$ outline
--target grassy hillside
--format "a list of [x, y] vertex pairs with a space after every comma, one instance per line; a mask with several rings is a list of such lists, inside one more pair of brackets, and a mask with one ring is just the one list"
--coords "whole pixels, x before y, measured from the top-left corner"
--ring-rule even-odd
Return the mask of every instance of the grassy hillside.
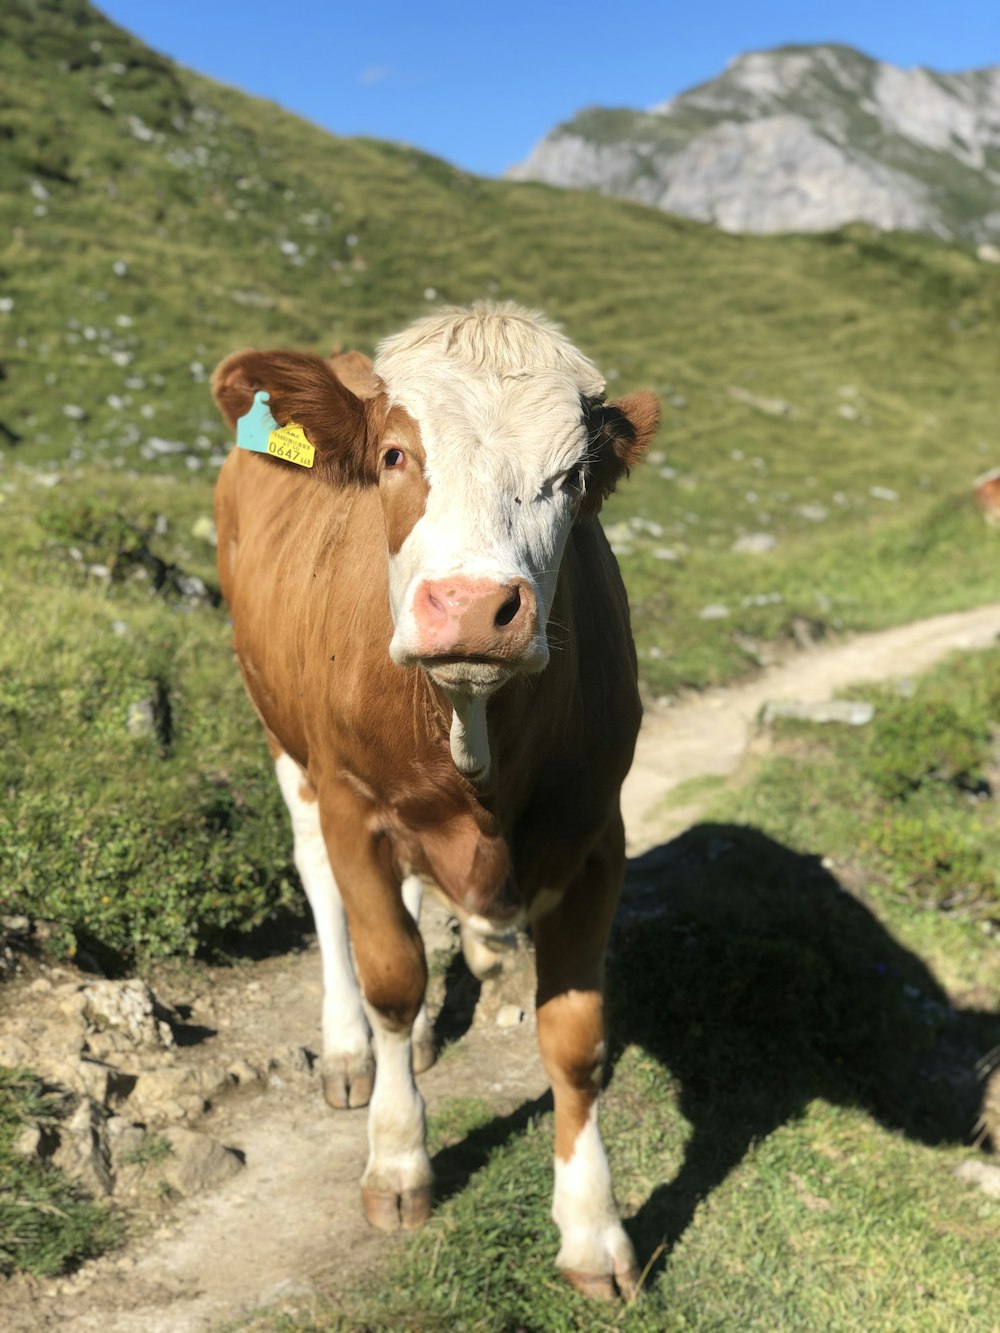
[[[853, 230], [823, 238], [737, 238], [608, 199], [469, 177], [410, 148], [333, 137], [277, 109], [179, 70], [110, 25], [82, 0], [14, 1], [0, 20], [3, 249], [0, 258], [5, 380], [2, 412], [7, 462], [87, 461], [151, 472], [177, 471], [206, 490], [225, 437], [203, 383], [213, 364], [236, 346], [276, 342], [365, 347], [433, 304], [495, 294], [541, 307], [558, 319], [607, 372], [612, 391], [644, 382], [662, 392], [667, 411], [658, 448], [609, 512], [626, 569], [636, 598], [646, 678], [655, 690], [724, 677], [752, 661], [755, 639], [782, 636], [796, 618], [851, 628], [996, 595], [996, 543], [966, 512], [968, 482], [996, 457], [995, 332], [1000, 301], [1000, 270], [931, 240]], [[748, 532], [775, 538], [773, 553], [749, 558], [730, 549]], [[697, 619], [710, 604], [729, 609], [719, 621]]]
[[[653, 694], [730, 678], [769, 654], [773, 641], [878, 625], [1000, 596], [999, 534], [983, 525], [968, 500], [972, 476], [997, 459], [996, 329], [1000, 310], [1000, 270], [932, 240], [852, 230], [827, 237], [737, 238], [621, 202], [535, 186], [475, 179], [410, 148], [334, 137], [268, 105], [180, 70], [110, 24], [82, 0], [11, 0], [0, 17], [0, 318], [3, 352], [0, 415], [0, 598], [4, 663], [0, 780], [13, 799], [0, 815], [0, 883], [38, 911], [73, 923], [78, 937], [125, 957], [194, 945], [257, 922], [287, 896], [287, 848], [258, 738], [228, 654], [225, 610], [212, 604], [212, 553], [205, 530], [216, 466], [229, 442], [208, 396], [207, 377], [218, 359], [242, 344], [373, 347], [378, 338], [436, 303], [496, 295], [546, 309], [601, 364], [613, 393], [648, 383], [664, 398], [665, 422], [650, 457], [607, 508], [606, 520], [632, 593], [644, 684]], [[207, 595], [185, 593], [191, 575], [208, 583]]]

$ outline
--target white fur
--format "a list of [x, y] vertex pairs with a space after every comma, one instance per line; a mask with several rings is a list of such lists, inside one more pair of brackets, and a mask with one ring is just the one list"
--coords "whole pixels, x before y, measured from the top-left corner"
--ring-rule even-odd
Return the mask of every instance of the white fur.
[[[402, 888], [403, 902], [419, 929], [424, 883], [420, 875], [410, 874], [403, 879]], [[433, 1044], [433, 1029], [426, 1010], [426, 1000], [421, 1006], [414, 1022], [412, 1036], [412, 1041]]]
[[304, 801], [299, 793], [305, 778], [300, 766], [287, 754], [281, 754], [275, 762], [276, 776], [290, 815], [294, 838], [294, 860], [313, 913], [321, 953], [324, 989], [322, 1020], [324, 1065], [339, 1063], [353, 1073], [362, 1073], [371, 1063], [369, 1027], [364, 1014], [352, 959], [345, 913], [339, 891], [328, 859], [320, 825], [318, 801]]
[[413, 661], [418, 640], [412, 601], [421, 582], [457, 573], [502, 583], [524, 578], [537, 599], [540, 629], [529, 653], [532, 669], [541, 669], [549, 659], [545, 630], [554, 595], [559, 566], [573, 519], [575, 494], [565, 483], [567, 475], [586, 455], [587, 439], [580, 398], [601, 395], [604, 385], [596, 370], [555, 327], [537, 315], [514, 306], [481, 304], [469, 310], [448, 310], [420, 322], [380, 346], [375, 365], [393, 403], [402, 405], [420, 426], [429, 490], [424, 512], [389, 563], [390, 597], [395, 629], [389, 652], [400, 665]]
[[555, 1182], [552, 1216], [560, 1231], [561, 1243], [556, 1261], [557, 1267], [587, 1274], [611, 1274], [634, 1270], [636, 1263], [634, 1250], [621, 1224], [613, 1195], [610, 1172], [598, 1125], [598, 1107], [596, 1099], [587, 1120], [577, 1139], [569, 1161], [555, 1160]]
[[450, 750], [457, 769], [476, 785], [483, 786], [489, 777], [491, 762], [486, 716], [486, 699], [459, 694], [452, 694], [453, 716], [450, 732]]
[[412, 1074], [410, 1033], [391, 1030], [384, 1025], [377, 1011], [369, 1009], [376, 1053], [376, 1077], [368, 1118], [369, 1157], [362, 1181], [363, 1187], [400, 1193], [431, 1183], [432, 1172], [425, 1144], [424, 1106]]

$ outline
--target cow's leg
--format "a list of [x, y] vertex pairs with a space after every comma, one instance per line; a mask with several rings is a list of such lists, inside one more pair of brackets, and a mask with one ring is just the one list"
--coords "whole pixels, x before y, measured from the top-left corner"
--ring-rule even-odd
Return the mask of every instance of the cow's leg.
[[611, 1176], [598, 1125], [598, 1099], [605, 1049], [602, 983], [604, 950], [621, 882], [624, 848], [619, 826], [614, 835], [591, 855], [579, 877], [570, 885], [560, 904], [534, 925], [538, 979], [538, 1034], [542, 1058], [553, 1089], [555, 1113], [555, 1183], [552, 1214], [562, 1236], [556, 1264], [573, 1286], [594, 1297], [630, 1296], [637, 1287], [638, 1271], [634, 1250], [621, 1224], [613, 1193]]
[[324, 993], [322, 1013], [323, 1050], [321, 1064], [322, 1085], [327, 1102], [337, 1109], [365, 1106], [371, 1098], [375, 1071], [369, 1032], [354, 971], [344, 906], [329, 862], [320, 824], [317, 796], [299, 765], [285, 752], [277, 752], [275, 762], [277, 778], [291, 817], [294, 839], [294, 860], [314, 916], [321, 951]]
[[403, 899], [400, 880], [394, 871], [389, 843], [367, 833], [368, 806], [345, 784], [335, 783], [321, 791], [321, 813], [330, 859], [342, 890], [351, 931], [356, 966], [373, 1035], [376, 1072], [368, 1119], [369, 1157], [362, 1179], [362, 1202], [368, 1222], [382, 1230], [415, 1229], [430, 1215], [432, 1172], [426, 1146], [424, 1107], [413, 1076], [411, 1034], [425, 996], [427, 973], [422, 937]]
[[[421, 1005], [413, 1025], [412, 1040], [412, 1061], [414, 1074], [419, 1074], [427, 1070], [435, 1063], [436, 1055], [433, 1030], [424, 1001]], [[420, 876], [411, 874], [404, 878], [402, 886], [403, 901], [414, 920], [419, 926], [424, 889], [423, 881]]]

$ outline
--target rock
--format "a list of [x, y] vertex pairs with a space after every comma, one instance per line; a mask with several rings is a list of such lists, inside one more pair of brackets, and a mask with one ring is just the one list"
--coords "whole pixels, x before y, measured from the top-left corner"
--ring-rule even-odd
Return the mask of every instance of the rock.
[[312, 1068], [313, 1060], [310, 1053], [304, 1046], [289, 1045], [270, 1059], [268, 1066], [269, 1081], [280, 1086], [285, 1077], [298, 1074], [309, 1074]]
[[[980, 244], [979, 260], [992, 263], [1000, 226], [999, 193], [986, 164], [1000, 142], [995, 106], [1000, 79], [995, 67], [950, 75], [919, 68], [905, 70], [834, 43], [741, 53], [715, 77], [645, 111], [591, 107], [551, 131], [509, 176], [576, 188], [592, 188], [740, 232], [827, 231], [858, 220], [880, 229], [915, 230]], [[936, 188], [943, 159], [949, 165], [949, 192]]]
[[837, 723], [855, 726], [867, 725], [875, 715], [874, 706], [868, 702], [844, 700], [831, 700], [815, 703], [790, 701], [766, 703], [761, 714], [761, 720], [766, 726], [777, 719], [791, 719], [820, 724]]
[[200, 1115], [220, 1092], [233, 1085], [232, 1081], [222, 1068], [214, 1065], [196, 1068], [185, 1066], [167, 1066], [139, 1074], [126, 1106], [130, 1113], [146, 1123], [161, 1124]]
[[54, 1164], [64, 1170], [70, 1178], [78, 1181], [93, 1194], [110, 1194], [114, 1188], [106, 1132], [107, 1113], [88, 1097], [83, 1097], [73, 1114], [59, 1126], [59, 1145], [52, 1157]]
[[264, 1080], [263, 1074], [256, 1068], [245, 1060], [241, 1058], [233, 1062], [227, 1067], [226, 1074], [230, 1082], [241, 1088], [247, 1088], [254, 1085], [262, 1084]]
[[216, 527], [213, 518], [207, 515], [202, 515], [196, 520], [191, 529], [192, 536], [199, 540], [203, 541], [214, 547], [217, 543]]
[[52, 1126], [33, 1123], [25, 1126], [19, 1133], [12, 1144], [14, 1152], [23, 1157], [45, 1160], [51, 1157], [59, 1147], [59, 1135]]
[[816, 504], [808, 503], [797, 506], [795, 512], [801, 517], [811, 522], [822, 522], [826, 520], [829, 515], [828, 509], [824, 506]]
[[129, 735], [135, 737], [155, 736], [157, 732], [156, 712], [153, 700], [146, 698], [129, 704], [126, 719], [126, 730]]
[[698, 619], [706, 621], [719, 620], [727, 618], [730, 613], [728, 607], [720, 604], [712, 604], [701, 609], [698, 613]]
[[185, 1196], [219, 1185], [239, 1172], [245, 1164], [242, 1155], [225, 1147], [207, 1135], [180, 1127], [170, 1127], [163, 1134], [172, 1151], [172, 1156], [166, 1159], [162, 1167], [162, 1179], [180, 1194]]
[[12, 1034], [0, 1034], [0, 1066], [31, 1068], [36, 1053], [32, 1045], [21, 1038]]
[[108, 1109], [122, 1105], [129, 1097], [136, 1083], [136, 1076], [125, 1072], [105, 1062], [85, 1057], [78, 1062], [78, 1077], [71, 1086], [82, 1088], [90, 1098], [98, 1104]]
[[733, 553], [742, 554], [751, 554], [755, 555], [768, 553], [776, 547], [777, 540], [772, 534], [759, 532], [745, 534], [738, 538], [731, 548]]
[[728, 386], [727, 392], [730, 397], [767, 415], [777, 417], [794, 415], [794, 407], [783, 399], [759, 396], [740, 386]]
[[525, 1020], [525, 1011], [515, 1004], [505, 1004], [499, 1010], [496, 1017], [496, 1025], [501, 1028], [513, 1028], [519, 1026]]
[[111, 1116], [106, 1123], [106, 1137], [111, 1162], [116, 1178], [124, 1171], [134, 1164], [134, 1159], [141, 1151], [142, 1146], [149, 1136], [145, 1130], [121, 1116]]
[[956, 1168], [954, 1174], [958, 1179], [977, 1186], [986, 1193], [994, 1197], [1000, 1198], [1000, 1166], [989, 1164], [985, 1162], [970, 1160], [962, 1163]]
[[196, 575], [186, 574], [177, 574], [176, 579], [176, 585], [178, 590], [183, 596], [195, 601], [211, 600], [211, 594], [203, 580]]
[[127, 1046], [166, 1049], [173, 1046], [173, 1034], [169, 1024], [158, 1017], [158, 1004], [149, 986], [136, 978], [120, 982], [103, 980], [87, 983], [82, 989], [82, 1014], [90, 1034], [115, 1033], [124, 1038]]

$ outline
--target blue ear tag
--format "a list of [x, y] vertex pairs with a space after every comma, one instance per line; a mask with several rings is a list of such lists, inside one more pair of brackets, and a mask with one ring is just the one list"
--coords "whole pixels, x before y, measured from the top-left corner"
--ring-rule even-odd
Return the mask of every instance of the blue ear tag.
[[269, 394], [267, 390], [257, 390], [249, 411], [237, 420], [237, 446], [251, 451], [265, 453], [306, 468], [312, 468], [314, 464], [315, 450], [301, 426], [292, 420], [280, 427], [268, 408]]
[[278, 428], [278, 424], [273, 417], [267, 405], [270, 396], [267, 390], [257, 390], [254, 395], [254, 400], [248, 412], [237, 420], [237, 447], [257, 452], [267, 453], [270, 434]]

